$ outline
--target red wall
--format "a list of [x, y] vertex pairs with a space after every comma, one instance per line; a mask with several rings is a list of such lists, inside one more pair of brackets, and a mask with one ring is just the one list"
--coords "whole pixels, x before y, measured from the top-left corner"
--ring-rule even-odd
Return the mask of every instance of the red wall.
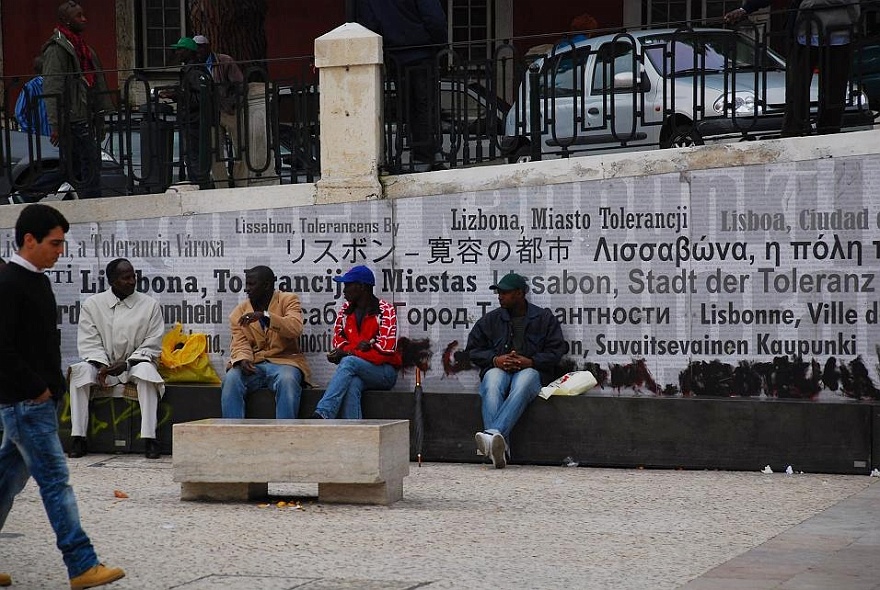
[[[4, 2], [0, 7], [3, 29], [4, 76], [31, 76], [33, 59], [38, 55], [44, 42], [50, 37], [57, 23], [57, 9], [61, 0], [17, 0]], [[84, 36], [86, 40], [97, 52], [105, 70], [115, 70], [117, 65], [116, 54], [116, 33], [115, 0], [81, 0], [88, 23]], [[110, 86], [116, 86], [116, 75], [108, 75], [107, 79]]]
[[300, 68], [311, 61], [305, 60], [286, 59], [298, 57], [310, 57], [314, 55], [314, 39], [332, 30], [345, 22], [344, 0], [322, 0], [318, 2], [307, 0], [292, 0], [280, 1], [269, 1], [266, 29], [270, 76], [276, 78], [299, 76]]
[[572, 19], [585, 12], [591, 14], [598, 22], [600, 28], [619, 28], [622, 23], [622, 2], [600, 1], [596, 0], [576, 2], [569, 0], [514, 0], [514, 15], [513, 24], [515, 37], [537, 35], [542, 36], [522, 41], [525, 45], [529, 46], [556, 42], [559, 38], [558, 33], [569, 31]]

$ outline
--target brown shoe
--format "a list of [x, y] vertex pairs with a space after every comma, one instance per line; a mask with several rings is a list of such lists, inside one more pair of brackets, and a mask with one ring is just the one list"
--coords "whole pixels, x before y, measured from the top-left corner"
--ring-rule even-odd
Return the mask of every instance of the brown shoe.
[[71, 590], [78, 590], [96, 587], [111, 583], [124, 577], [126, 573], [120, 568], [108, 568], [102, 564], [98, 564], [79, 575], [70, 579], [70, 584]]
[[12, 579], [10, 575], [5, 573], [0, 573], [0, 587], [6, 587], [11, 585], [12, 583]]

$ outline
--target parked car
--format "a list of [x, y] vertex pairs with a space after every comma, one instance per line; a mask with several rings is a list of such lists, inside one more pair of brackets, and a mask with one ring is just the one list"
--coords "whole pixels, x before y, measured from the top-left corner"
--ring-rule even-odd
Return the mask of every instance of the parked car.
[[875, 111], [880, 111], [880, 44], [874, 44], [865, 46], [855, 53], [853, 65], [853, 82], [859, 85], [868, 97], [871, 108]]
[[[74, 199], [78, 198], [75, 188], [67, 181], [63, 172], [58, 148], [52, 145], [48, 137], [25, 133], [4, 128], [0, 140], [0, 203], [27, 203], [31, 202]], [[102, 149], [101, 196], [118, 196], [128, 194], [128, 179], [120, 163]]]
[[[534, 62], [538, 70], [537, 100], [540, 107], [541, 153], [567, 155], [577, 152], [616, 149], [670, 148], [703, 144], [707, 140], [752, 139], [780, 134], [785, 101], [785, 61], [771, 50], [758, 46], [751, 37], [734, 30], [704, 28], [689, 30], [649, 30], [606, 35], [556, 47], [549, 55]], [[531, 86], [528, 77], [521, 86], [516, 101], [507, 116], [503, 149], [510, 162], [530, 159]], [[858, 90], [851, 94], [843, 125], [871, 127], [873, 119], [866, 96]], [[810, 100], [817, 102], [818, 84], [814, 78]]]

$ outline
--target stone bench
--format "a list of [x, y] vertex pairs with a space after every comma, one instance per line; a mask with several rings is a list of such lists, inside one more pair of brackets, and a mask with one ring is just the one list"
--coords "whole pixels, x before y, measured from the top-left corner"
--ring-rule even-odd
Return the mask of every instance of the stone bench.
[[409, 423], [404, 420], [309, 420], [229, 419], [211, 418], [173, 425], [173, 480], [181, 483], [181, 500], [254, 500], [268, 495], [268, 483], [317, 483], [319, 502], [370, 504], [390, 504], [402, 498], [404, 477], [409, 474]]

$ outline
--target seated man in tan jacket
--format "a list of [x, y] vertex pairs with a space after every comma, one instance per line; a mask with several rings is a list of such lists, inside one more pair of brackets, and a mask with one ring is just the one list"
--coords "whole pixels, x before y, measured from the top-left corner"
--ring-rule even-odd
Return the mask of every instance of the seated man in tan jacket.
[[303, 384], [308, 382], [310, 371], [305, 358], [300, 349], [299, 339], [303, 330], [302, 310], [298, 296], [291, 293], [276, 291], [274, 287], [276, 278], [272, 270], [266, 266], [257, 266], [245, 272], [245, 288], [248, 298], [237, 306], [230, 314], [231, 330], [231, 354], [228, 371], [223, 379], [221, 394], [222, 416], [226, 418], [245, 418], [245, 397], [255, 390], [267, 388], [276, 394], [276, 419], [297, 418]]

